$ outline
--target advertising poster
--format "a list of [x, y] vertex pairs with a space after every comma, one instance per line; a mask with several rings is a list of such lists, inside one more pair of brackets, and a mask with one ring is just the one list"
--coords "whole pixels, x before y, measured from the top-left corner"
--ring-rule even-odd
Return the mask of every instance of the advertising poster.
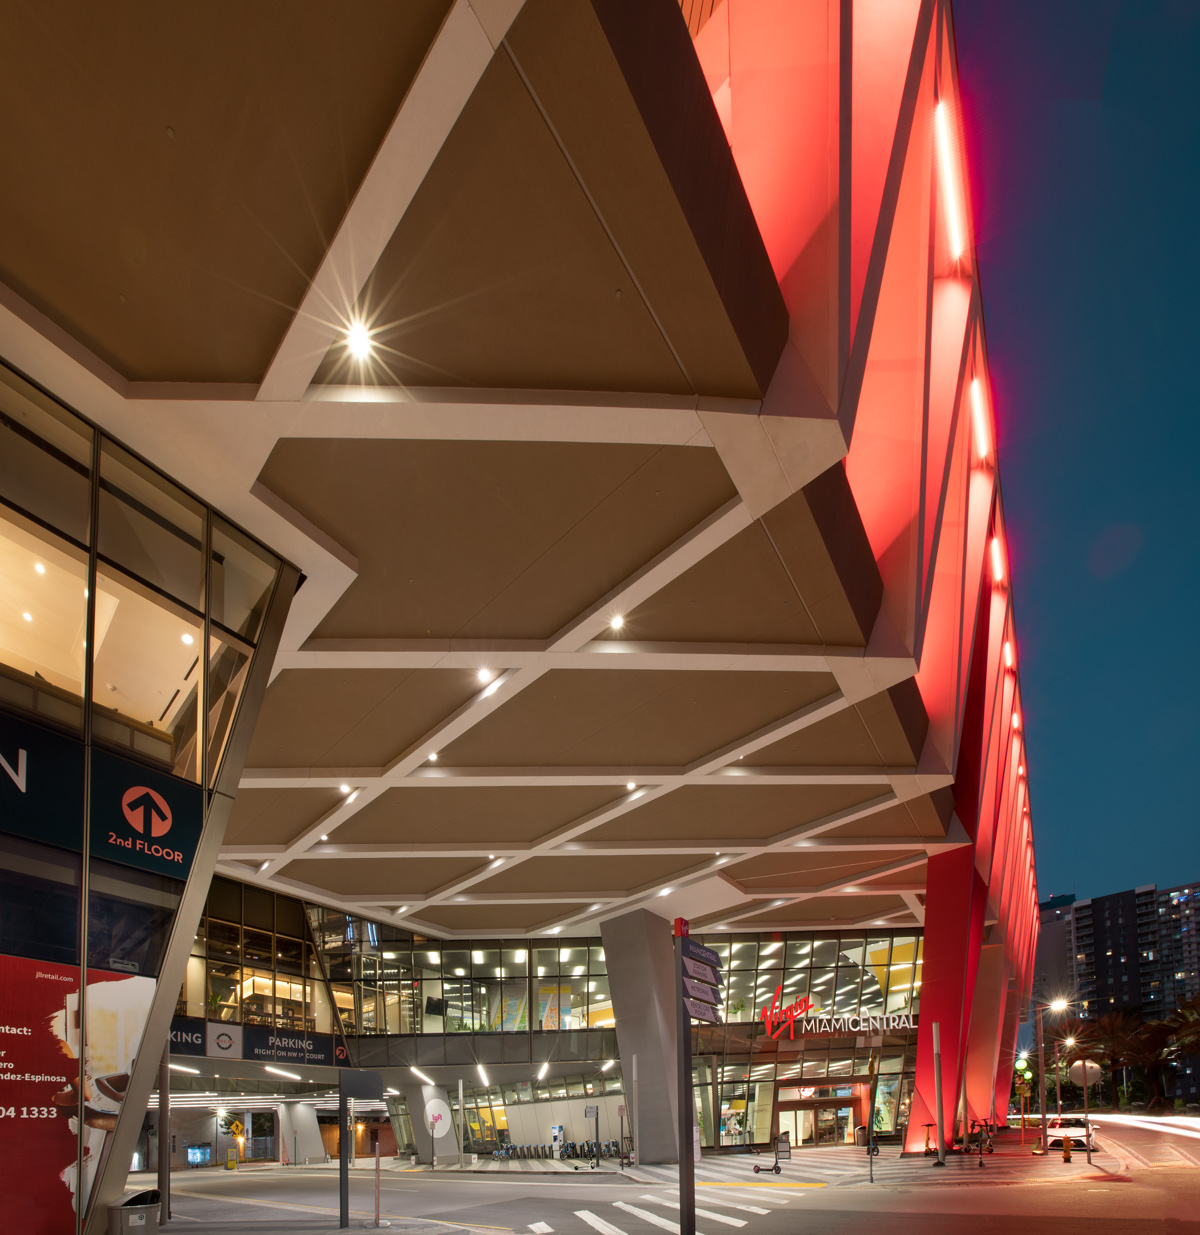
[[[87, 976], [88, 1035], [82, 1101], [79, 1091], [79, 971], [75, 967], [5, 956], [0, 958], [0, 1149], [7, 1178], [21, 1180], [21, 1188], [6, 1190], [7, 1227], [34, 1235], [66, 1235], [74, 1230], [76, 1197], [87, 1197], [108, 1137], [115, 1128], [156, 985], [152, 978], [93, 971]], [[82, 1188], [78, 1177], [76, 1155], [79, 1118], [84, 1123], [84, 1166]]]
[[493, 985], [489, 988], [487, 1030], [492, 1031], [523, 1031], [527, 1029], [528, 1004], [527, 985], [523, 980], [518, 982], [506, 982], [498, 986]]

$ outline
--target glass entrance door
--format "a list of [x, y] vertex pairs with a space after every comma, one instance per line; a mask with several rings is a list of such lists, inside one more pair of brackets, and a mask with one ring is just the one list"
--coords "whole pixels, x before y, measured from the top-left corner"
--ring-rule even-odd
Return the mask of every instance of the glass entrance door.
[[816, 1109], [816, 1130], [815, 1143], [819, 1145], [828, 1145], [853, 1143], [853, 1108], [849, 1106], [821, 1106]]

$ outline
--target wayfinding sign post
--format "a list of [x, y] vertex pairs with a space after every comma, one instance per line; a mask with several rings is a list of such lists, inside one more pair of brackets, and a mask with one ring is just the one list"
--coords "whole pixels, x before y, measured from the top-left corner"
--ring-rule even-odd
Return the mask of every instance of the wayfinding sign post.
[[696, 1235], [695, 1196], [695, 1142], [693, 1134], [695, 1111], [692, 1089], [692, 1051], [691, 1028], [693, 1019], [715, 1024], [720, 1023], [719, 1008], [723, 1002], [720, 990], [720, 958], [717, 953], [694, 942], [689, 937], [689, 925], [686, 919], [676, 918], [674, 924], [674, 939], [676, 966], [677, 1032], [679, 1047], [678, 1100], [680, 1235]]

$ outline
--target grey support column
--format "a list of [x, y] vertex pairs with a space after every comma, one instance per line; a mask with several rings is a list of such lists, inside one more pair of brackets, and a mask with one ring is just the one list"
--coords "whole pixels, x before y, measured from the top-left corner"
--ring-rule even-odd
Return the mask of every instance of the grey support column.
[[639, 1164], [677, 1163], [679, 1155], [676, 1120], [678, 1066], [674, 968], [671, 928], [669, 921], [642, 908], [602, 922], [601, 927], [621, 1060], [638, 1059], [637, 1159]]
[[[446, 1089], [438, 1085], [430, 1085], [415, 1081], [411, 1083], [402, 1081], [399, 1085], [406, 1102], [419, 1161], [430, 1163], [436, 1153], [444, 1162], [455, 1150], [455, 1138], [452, 1115]], [[465, 1112], [460, 1110], [460, 1118], [465, 1126]], [[455, 1161], [461, 1163], [461, 1159], [456, 1154]], [[461, 1155], [461, 1145], [457, 1151]]]

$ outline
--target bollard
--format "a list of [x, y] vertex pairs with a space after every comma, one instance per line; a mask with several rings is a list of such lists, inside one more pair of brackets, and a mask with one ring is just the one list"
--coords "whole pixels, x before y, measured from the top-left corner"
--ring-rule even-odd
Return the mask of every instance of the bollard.
[[1068, 1136], [1064, 1136], [1063, 1143], [1063, 1159], [1064, 1163], [1071, 1163], [1071, 1157], [1072, 1139]]

